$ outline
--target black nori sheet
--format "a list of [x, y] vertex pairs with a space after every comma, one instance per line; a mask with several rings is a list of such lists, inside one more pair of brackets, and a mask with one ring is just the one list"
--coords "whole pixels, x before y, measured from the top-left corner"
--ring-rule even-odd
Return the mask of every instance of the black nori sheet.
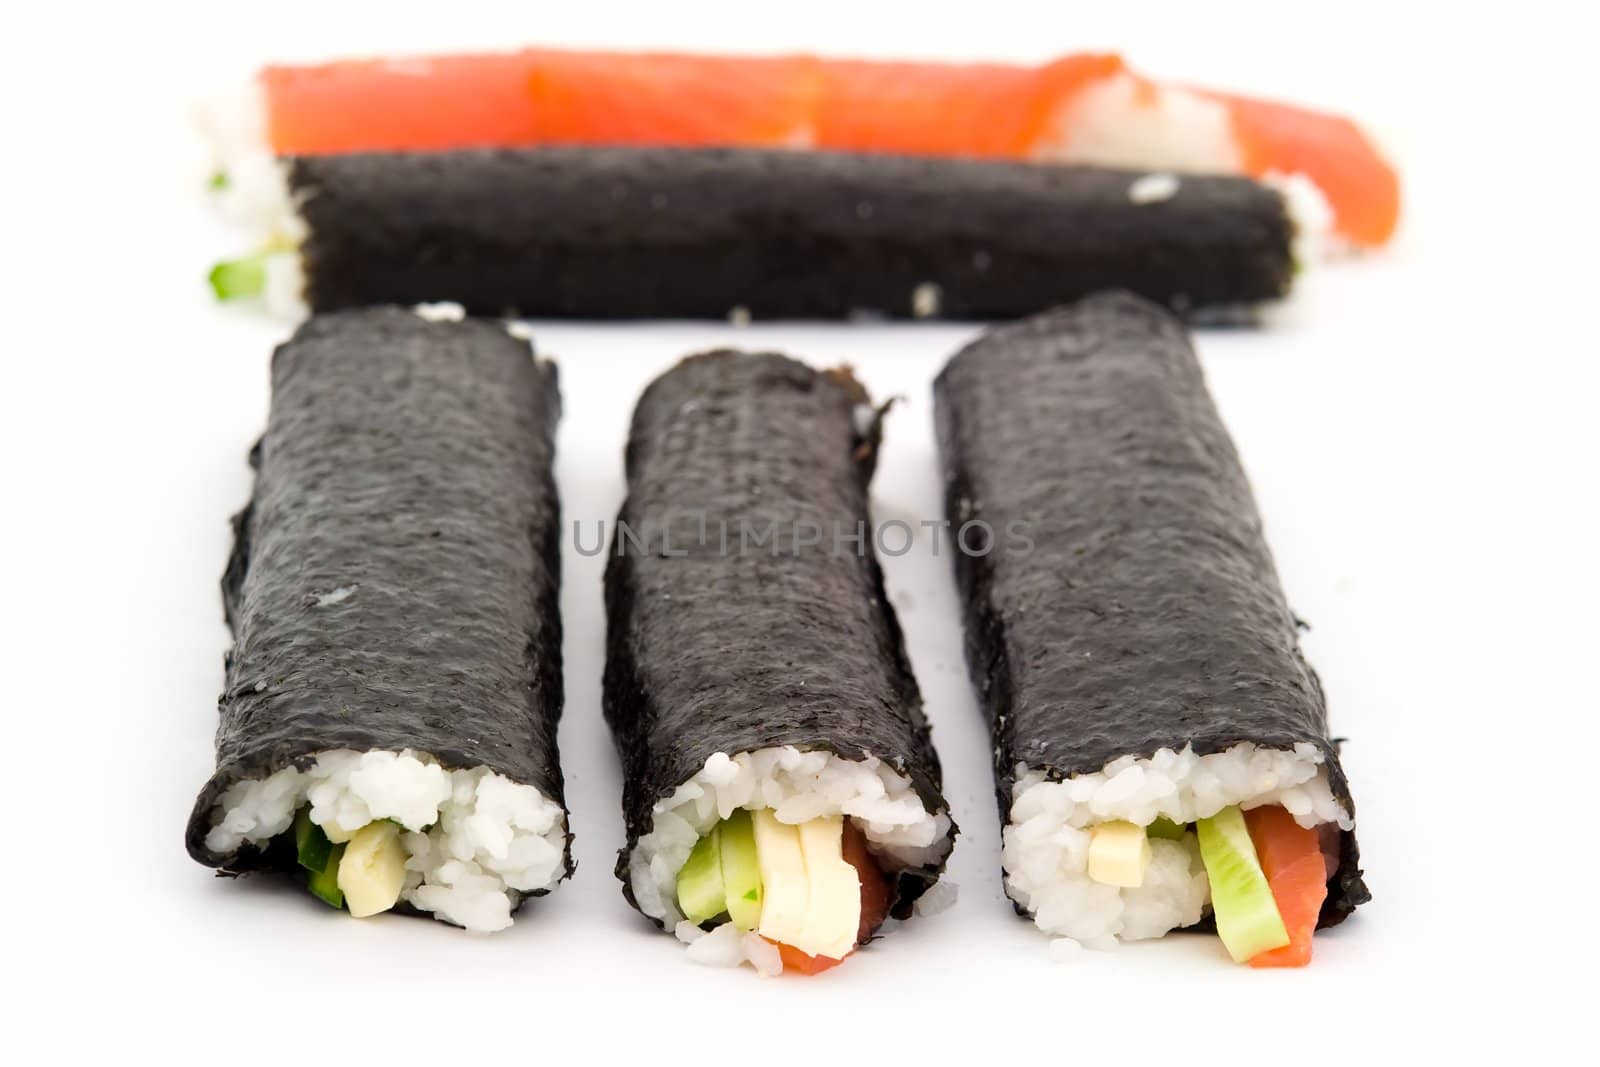
[[724, 317], [740, 306], [756, 317], [835, 318], [858, 311], [912, 317], [915, 289], [927, 282], [939, 286], [939, 316], [959, 320], [1027, 315], [1107, 287], [1123, 287], [1178, 309], [1231, 309], [1281, 297], [1290, 288], [1292, 224], [1278, 192], [1242, 177], [1184, 176], [1174, 197], [1157, 203], [1133, 203], [1128, 188], [1143, 173], [1013, 162], [763, 150], [556, 147], [543, 149], [339, 155], [293, 159], [289, 182], [311, 232], [304, 246], [308, 303], [318, 310], [387, 302], [457, 301], [474, 313], [564, 317]]
[[[874, 755], [909, 778], [928, 812], [947, 812], [937, 755], [872, 545], [867, 495], [880, 435], [880, 417], [848, 370], [819, 371], [780, 355], [717, 351], [688, 358], [650, 384], [635, 409], [626, 455], [628, 486], [606, 571], [608, 654], [604, 678], [604, 710], [623, 764], [627, 842], [616, 867], [627, 897], [636, 907], [628, 876], [627, 856], [652, 823], [652, 805], [701, 770], [709, 756], [787, 745], [857, 760]], [[898, 873], [890, 913], [901, 919], [944, 868], [939, 864]], [[822, 531], [820, 545], [795, 546], [812, 535], [807, 522]], [[777, 532], [771, 543], [755, 545], [770, 523]], [[848, 541], [864, 525], [863, 548]]]
[[[1285, 602], [1250, 489], [1182, 325], [1154, 305], [1124, 293], [1107, 293], [990, 331], [953, 358], [936, 381], [936, 412], [948, 518], [954, 527], [980, 519], [997, 532], [997, 548], [986, 555], [956, 553], [958, 582], [966, 606], [967, 657], [994, 737], [1000, 815], [1005, 821], [1018, 762], [1060, 778], [1097, 771], [1119, 756], [1191, 745], [1203, 755], [1246, 741], [1277, 749], [1308, 741], [1325, 752], [1334, 795], [1354, 814], [1353, 800], [1328, 733], [1324, 692], [1298, 646], [1296, 623]], [[1345, 833], [1320, 925], [1334, 925], [1367, 899], [1354, 833]], [[1033, 549], [1005, 534], [1014, 521]], [[981, 550], [981, 530], [968, 537]]]
[[[274, 353], [269, 426], [251, 458], [257, 472], [251, 503], [234, 521], [236, 543], [222, 586], [233, 635], [217, 734], [217, 770], [200, 793], [188, 826], [187, 848], [196, 861], [231, 872], [274, 865], [271, 855], [250, 845], [226, 856], [208, 851], [204, 841], [220, 794], [236, 780], [261, 778], [329, 749], [420, 750], [452, 769], [486, 766], [561, 803], [564, 791], [555, 738], [562, 701], [559, 612], [559, 510], [552, 464], [560, 401], [555, 370], [493, 321], [427, 322], [405, 309], [377, 308], [314, 317]], [[339, 588], [353, 590], [337, 604], [318, 601]]]

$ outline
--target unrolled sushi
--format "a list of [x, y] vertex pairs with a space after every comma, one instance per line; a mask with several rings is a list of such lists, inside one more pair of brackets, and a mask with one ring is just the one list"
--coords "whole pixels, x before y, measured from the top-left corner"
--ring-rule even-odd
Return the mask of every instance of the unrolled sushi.
[[948, 520], [967, 544], [983, 546], [989, 529], [1008, 532], [1005, 548], [956, 554], [969, 662], [993, 734], [1007, 893], [1042, 931], [1091, 946], [1160, 936], [1174, 929], [1213, 924], [1233, 959], [1261, 966], [1300, 966], [1310, 961], [1312, 929], [1339, 923], [1369, 897], [1358, 863], [1354, 803], [1329, 732], [1323, 690], [1301, 651], [1244, 473], [1182, 326], [1158, 307], [1126, 294], [1105, 294], [991, 331], [959, 353], [936, 379], [936, 417]]
[[873, 549], [866, 501], [882, 426], [863, 389], [845, 370], [819, 371], [780, 355], [721, 351], [688, 358], [649, 385], [635, 409], [626, 455], [628, 490], [606, 567], [608, 653], [604, 677], [604, 711], [624, 767], [627, 840], [616, 867], [627, 900], [657, 925], [687, 942], [692, 959], [730, 965], [748, 961], [763, 973], [821, 971], [852, 953], [888, 916], [905, 919], [942, 872], [956, 832], [940, 790], [940, 766]]
[[857, 315], [962, 319], [1015, 317], [1116, 285], [1187, 313], [1238, 318], [1289, 293], [1302, 245], [1317, 229], [1293, 194], [1247, 179], [982, 160], [766, 150], [553, 147], [540, 149], [307, 156], [289, 161], [281, 211], [261, 254], [219, 266], [211, 282], [224, 299], [265, 293], [274, 306], [322, 311], [385, 302], [456, 301], [475, 314], [595, 318], [843, 318]]
[[312, 318], [273, 354], [270, 422], [251, 458], [257, 472], [250, 504], [234, 519], [235, 545], [222, 586], [232, 636], [216, 741], [216, 769], [197, 799], [187, 830], [187, 849], [197, 861], [228, 874], [273, 870], [296, 878], [325, 903], [360, 918], [393, 909], [427, 915], [477, 932], [504, 929], [525, 897], [546, 893], [572, 870], [555, 731], [561, 706], [558, 503], [552, 473], [553, 437], [560, 406], [555, 370], [497, 323], [378, 307]]
[[1086, 163], [1135, 169], [1252, 176], [1297, 175], [1309, 180], [1332, 205], [1338, 237], [1361, 247], [1381, 245], [1391, 236], [1399, 215], [1399, 183], [1395, 171], [1359, 126], [1338, 115], [1150, 80], [1111, 54], [1071, 54], [1037, 66], [876, 61], [796, 55], [772, 57], [578, 52], [530, 49], [512, 53], [347, 60], [312, 66], [269, 66], [241, 92], [223, 97], [205, 112], [228, 202], [237, 208], [271, 187], [275, 157], [368, 151], [563, 144], [805, 149]]

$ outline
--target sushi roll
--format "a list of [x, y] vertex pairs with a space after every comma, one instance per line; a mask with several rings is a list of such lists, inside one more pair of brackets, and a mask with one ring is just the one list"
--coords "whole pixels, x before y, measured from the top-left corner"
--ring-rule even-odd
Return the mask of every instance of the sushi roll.
[[216, 769], [196, 800], [185, 838], [192, 858], [225, 874], [275, 870], [301, 880], [315, 897], [358, 918], [394, 910], [424, 914], [477, 932], [504, 929], [525, 897], [549, 892], [572, 868], [555, 733], [561, 706], [558, 503], [552, 474], [553, 436], [560, 405], [555, 370], [499, 324], [378, 308], [314, 317], [274, 353], [269, 425], [251, 457], [257, 475], [250, 503], [234, 520], [235, 545], [223, 582], [225, 613], [233, 634], [216, 738]]
[[905, 919], [941, 874], [956, 831], [940, 792], [941, 770], [873, 549], [866, 505], [882, 417], [846, 370], [818, 371], [780, 355], [720, 351], [688, 358], [649, 385], [636, 407], [626, 453], [628, 495], [619, 516], [605, 578], [608, 630], [603, 706], [624, 768], [627, 840], [615, 868], [628, 901], [660, 928], [677, 934], [696, 961], [810, 974], [833, 966], [866, 940], [886, 917]]
[[1359, 126], [1342, 117], [1269, 102], [1156, 82], [1135, 73], [1115, 54], [1072, 54], [1037, 66], [868, 61], [799, 55], [767, 57], [576, 52], [532, 49], [513, 53], [349, 60], [315, 66], [270, 66], [240, 91], [218, 99], [203, 114], [224, 175], [218, 179], [226, 205], [238, 212], [272, 198], [275, 158], [350, 152], [534, 146], [552, 144], [808, 149], [1098, 164], [1131, 169], [1269, 177], [1298, 176], [1329, 202], [1340, 241], [1372, 248], [1389, 240], [1399, 216], [1399, 181], [1393, 169]]
[[1182, 326], [1159, 307], [1115, 292], [992, 330], [954, 357], [936, 380], [936, 420], [948, 518], [961, 544], [983, 548], [992, 530], [1007, 532], [1003, 548], [955, 553], [971, 670], [993, 733], [1006, 891], [1046, 934], [1096, 947], [1212, 924], [1234, 960], [1260, 966], [1296, 966], [1310, 962], [1312, 929], [1338, 924], [1369, 897], [1358, 863], [1354, 803], [1328, 728], [1323, 690], [1301, 651], [1244, 473]]
[[548, 317], [841, 318], [857, 315], [965, 319], [1020, 316], [1116, 284], [1172, 307], [1213, 316], [1243, 312], [1289, 293], [1301, 234], [1291, 201], [1273, 188], [1242, 178], [1174, 175], [996, 161], [812, 152], [630, 148], [548, 148], [427, 153], [354, 154], [296, 158], [288, 168], [289, 199], [296, 207], [287, 250], [222, 268], [214, 282], [223, 297], [269, 289], [318, 312], [382, 302], [452, 301], [476, 314]]

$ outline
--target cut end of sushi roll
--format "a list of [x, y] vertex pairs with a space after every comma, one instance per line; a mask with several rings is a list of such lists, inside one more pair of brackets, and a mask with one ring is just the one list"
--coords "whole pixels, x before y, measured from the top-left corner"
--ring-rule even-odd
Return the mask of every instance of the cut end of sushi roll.
[[[1175, 195], [1185, 177], [1200, 174], [1240, 175], [1249, 172], [1237, 139], [1228, 105], [1222, 100], [1195, 91], [1156, 84], [1131, 73], [1120, 73], [1098, 80], [1062, 102], [1032, 154], [1040, 161], [1149, 171], [1129, 186], [1129, 199], [1135, 203], [1158, 203]], [[1332, 217], [1326, 198], [1307, 175], [1273, 172], [1260, 179], [1281, 194], [1295, 233], [1292, 250], [1294, 267], [1304, 270], [1327, 249]]]
[[[1299, 828], [1352, 830], [1354, 818], [1333, 795], [1322, 749], [1305, 742], [1281, 751], [1244, 742], [1208, 755], [1163, 748], [1148, 758], [1121, 756], [1100, 771], [1056, 781], [1041, 770], [1018, 766], [1002, 854], [1007, 892], [1045, 933], [1093, 948], [1110, 948], [1118, 941], [1160, 937], [1173, 930], [1196, 925], [1213, 912], [1227, 940], [1232, 900], [1219, 899], [1207, 874], [1214, 857], [1204, 855], [1193, 824], [1239, 810], [1281, 808]], [[1237, 858], [1240, 869], [1255, 876], [1257, 893], [1267, 892], [1267, 881], [1252, 855]], [[1123, 829], [1141, 828], [1147, 840], [1130, 844]]]
[[196, 123], [211, 152], [208, 186], [222, 216], [243, 229], [258, 244], [255, 254], [217, 264], [210, 276], [213, 291], [219, 301], [260, 298], [273, 316], [296, 322], [308, 313], [304, 295], [304, 274], [299, 251], [309, 232], [289, 183], [290, 160], [275, 156], [267, 138], [267, 107], [258, 82], [251, 81], [247, 86], [215, 95], [196, 108]]
[[[853, 762], [832, 753], [785, 746], [709, 757], [701, 771], [654, 806], [651, 828], [624, 858], [632, 897], [642, 912], [689, 944], [689, 956], [696, 962], [733, 967], [748, 962], [761, 974], [781, 973], [786, 967], [809, 973], [831, 966], [863, 940], [886, 914], [909, 915], [913, 900], [936, 881], [953, 844], [953, 825], [946, 811], [929, 812], [908, 778], [875, 757]], [[714, 886], [723, 906], [707, 902], [703, 871], [714, 848], [727, 879]], [[750, 853], [759, 855], [753, 895], [738, 863], [746, 825], [752, 826]]]
[[1328, 200], [1319, 187], [1304, 174], [1271, 172], [1262, 177], [1262, 182], [1276, 190], [1283, 199], [1293, 230], [1291, 253], [1294, 269], [1301, 272], [1329, 255], [1342, 243], [1333, 231], [1334, 215]]
[[1308, 265], [1316, 255], [1353, 248], [1378, 247], [1390, 239], [1399, 221], [1399, 178], [1369, 135], [1347, 119], [1253, 99], [1156, 83], [1125, 70], [1095, 81], [1060, 102], [1031, 151], [1035, 160], [1199, 174], [1247, 175], [1281, 188], [1288, 178], [1314, 191], [1322, 206], [1316, 214], [1318, 242], [1297, 249], [1297, 264]]
[[243, 849], [266, 857], [265, 865], [303, 870], [312, 894], [359, 917], [404, 905], [475, 932], [491, 932], [508, 927], [524, 896], [550, 891], [568, 873], [566, 817], [561, 806], [534, 789], [485, 768], [447, 770], [430, 755], [410, 751], [358, 751], [329, 750], [263, 778], [235, 781], [212, 804], [202, 842], [190, 841], [197, 859], [230, 871]]

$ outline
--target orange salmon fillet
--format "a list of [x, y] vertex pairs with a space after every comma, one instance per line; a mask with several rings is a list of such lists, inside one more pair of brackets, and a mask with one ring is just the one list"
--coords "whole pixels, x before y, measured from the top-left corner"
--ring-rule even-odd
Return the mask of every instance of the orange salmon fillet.
[[1290, 939], [1290, 944], [1257, 954], [1248, 960], [1251, 967], [1298, 967], [1307, 965], [1311, 960], [1313, 934], [1326, 893], [1327, 871], [1317, 830], [1301, 827], [1284, 808], [1273, 805], [1244, 811], [1245, 822]]

